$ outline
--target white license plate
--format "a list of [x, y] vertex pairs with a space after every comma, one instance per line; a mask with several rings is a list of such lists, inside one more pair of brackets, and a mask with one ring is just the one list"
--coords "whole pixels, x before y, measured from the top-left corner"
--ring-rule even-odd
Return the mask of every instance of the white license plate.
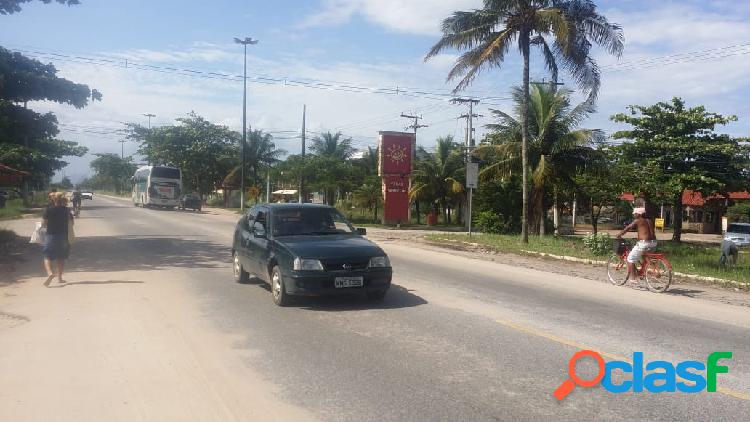
[[336, 277], [334, 281], [335, 281], [335, 288], [342, 288], [359, 287], [363, 287], [363, 277]]

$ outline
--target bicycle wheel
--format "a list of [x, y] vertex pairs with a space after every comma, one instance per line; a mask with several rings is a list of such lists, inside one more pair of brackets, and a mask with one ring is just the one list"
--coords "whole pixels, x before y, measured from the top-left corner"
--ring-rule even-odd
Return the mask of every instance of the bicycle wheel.
[[627, 264], [621, 257], [616, 255], [612, 255], [609, 259], [607, 266], [607, 272], [608, 278], [611, 283], [615, 285], [622, 285], [626, 283], [628, 279], [628, 275]]
[[667, 290], [671, 283], [673, 272], [671, 267], [664, 259], [654, 258], [649, 258], [647, 264], [648, 266], [645, 272], [645, 278], [648, 289], [653, 292], [660, 293]]

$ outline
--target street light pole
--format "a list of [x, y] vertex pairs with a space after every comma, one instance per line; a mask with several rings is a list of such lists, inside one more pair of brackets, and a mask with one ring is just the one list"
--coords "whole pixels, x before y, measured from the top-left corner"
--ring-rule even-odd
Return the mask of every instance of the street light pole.
[[241, 211], [244, 211], [245, 205], [245, 149], [247, 133], [246, 132], [246, 93], [247, 71], [247, 62], [246, 58], [247, 54], [247, 44], [254, 45], [259, 41], [248, 37], [242, 39], [235, 37], [234, 39], [235, 43], [243, 45], [244, 51], [243, 78], [243, 105], [242, 128], [241, 160], [241, 181], [240, 186], [241, 190], [240, 197], [241, 202], [240, 207]]
[[152, 117], [156, 117], [156, 115], [151, 113], [144, 113], [143, 116], [146, 116], [148, 119], [148, 125], [149, 131], [151, 128], [151, 119]]

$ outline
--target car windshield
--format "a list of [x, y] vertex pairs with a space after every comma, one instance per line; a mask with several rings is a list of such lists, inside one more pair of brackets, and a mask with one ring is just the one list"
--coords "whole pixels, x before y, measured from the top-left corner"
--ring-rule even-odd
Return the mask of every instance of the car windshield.
[[729, 233], [735, 233], [750, 234], [750, 225], [730, 224], [727, 229], [728, 234]]
[[308, 235], [354, 234], [355, 230], [351, 225], [337, 210], [329, 208], [291, 208], [287, 209], [278, 209], [273, 211], [272, 222], [273, 236]]

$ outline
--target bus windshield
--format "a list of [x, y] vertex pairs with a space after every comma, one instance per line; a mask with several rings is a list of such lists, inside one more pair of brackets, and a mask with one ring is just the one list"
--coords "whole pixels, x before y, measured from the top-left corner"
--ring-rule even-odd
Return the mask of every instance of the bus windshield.
[[151, 177], [161, 178], [178, 179], [180, 178], [180, 170], [175, 168], [163, 167], [153, 167], [151, 171]]

